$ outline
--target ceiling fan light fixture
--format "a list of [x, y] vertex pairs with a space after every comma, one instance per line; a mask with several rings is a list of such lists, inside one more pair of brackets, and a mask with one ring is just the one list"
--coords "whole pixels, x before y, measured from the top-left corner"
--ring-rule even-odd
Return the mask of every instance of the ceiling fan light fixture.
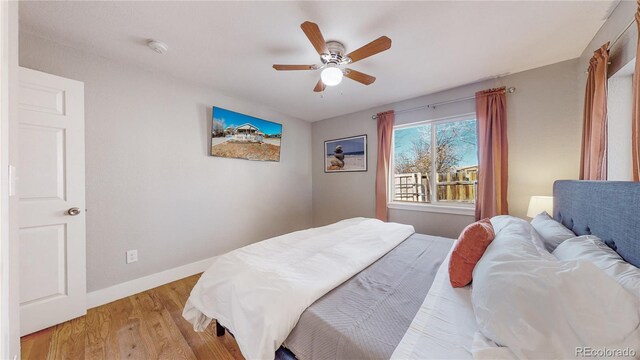
[[334, 64], [329, 64], [326, 68], [322, 70], [321, 74], [321, 79], [323, 83], [327, 86], [334, 86], [339, 84], [342, 80], [343, 76], [343, 72]]

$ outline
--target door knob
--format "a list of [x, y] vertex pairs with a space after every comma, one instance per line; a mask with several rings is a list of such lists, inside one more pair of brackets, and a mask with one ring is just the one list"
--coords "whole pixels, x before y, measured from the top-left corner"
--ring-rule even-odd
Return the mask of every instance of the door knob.
[[80, 210], [78, 207], [71, 207], [67, 212], [68, 215], [73, 216], [79, 215], [81, 211]]

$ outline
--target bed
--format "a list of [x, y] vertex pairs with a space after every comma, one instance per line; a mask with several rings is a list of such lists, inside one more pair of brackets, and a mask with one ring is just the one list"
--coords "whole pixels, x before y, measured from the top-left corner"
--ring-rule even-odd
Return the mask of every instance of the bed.
[[[315, 301], [306, 308], [276, 354], [276, 359], [338, 359], [369, 358], [373, 359], [444, 358], [460, 359], [472, 358], [478, 331], [471, 303], [471, 287], [453, 289], [449, 282], [447, 267], [453, 240], [413, 233], [386, 254]], [[558, 181], [554, 185], [554, 218], [578, 235], [596, 234], [631, 264], [640, 266], [640, 184], [623, 182]], [[215, 323], [218, 335], [224, 334], [226, 324], [222, 321]]]

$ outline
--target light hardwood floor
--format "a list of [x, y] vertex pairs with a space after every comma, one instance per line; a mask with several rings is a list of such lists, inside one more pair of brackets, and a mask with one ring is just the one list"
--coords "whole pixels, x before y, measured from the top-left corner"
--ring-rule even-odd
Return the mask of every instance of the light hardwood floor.
[[88, 310], [87, 315], [23, 337], [21, 341], [21, 356], [23, 360], [60, 359], [175, 359], [244, 359], [234, 339], [227, 333], [222, 337], [215, 337], [215, 322], [204, 332], [198, 333], [193, 331], [191, 324], [182, 318], [182, 310], [190, 292], [200, 275], [196, 275], [92, 309]]

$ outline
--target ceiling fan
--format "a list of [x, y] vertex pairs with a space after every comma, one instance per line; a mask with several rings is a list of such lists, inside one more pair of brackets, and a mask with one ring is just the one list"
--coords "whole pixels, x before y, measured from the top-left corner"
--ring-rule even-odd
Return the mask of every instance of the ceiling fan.
[[286, 70], [321, 70], [320, 78], [313, 91], [320, 92], [324, 90], [326, 86], [334, 86], [338, 84], [342, 81], [343, 76], [366, 85], [372, 84], [377, 78], [358, 71], [341, 67], [361, 60], [389, 49], [391, 46], [391, 39], [385, 36], [379, 38], [365, 45], [360, 48], [345, 55], [345, 48], [343, 44], [337, 41], [330, 41], [326, 42], [317, 24], [307, 21], [300, 25], [303, 31], [320, 56], [321, 65], [273, 65], [274, 69], [279, 71]]

